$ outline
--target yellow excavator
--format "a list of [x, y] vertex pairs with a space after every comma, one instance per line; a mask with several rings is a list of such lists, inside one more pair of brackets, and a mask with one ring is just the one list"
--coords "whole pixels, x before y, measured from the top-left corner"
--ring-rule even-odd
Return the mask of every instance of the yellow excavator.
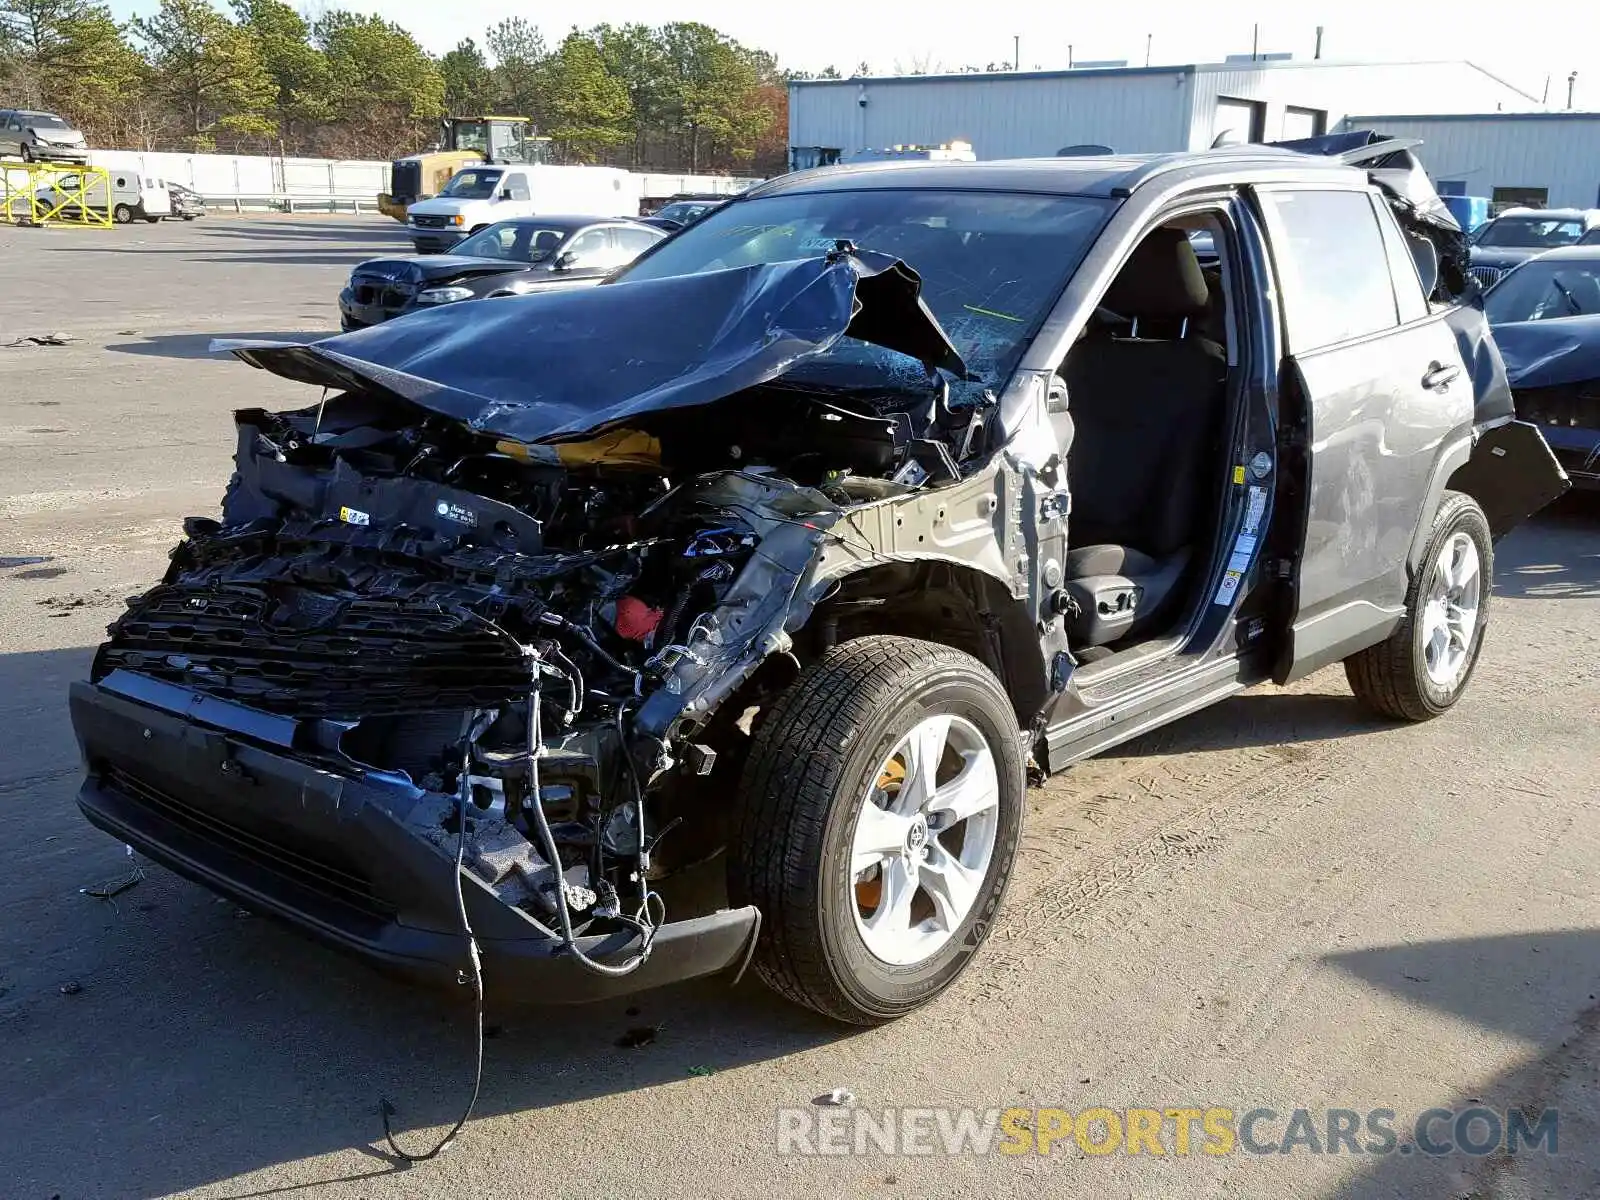
[[430, 150], [395, 160], [391, 167], [391, 192], [377, 196], [380, 211], [403, 224], [410, 204], [435, 195], [459, 168], [474, 162], [546, 163], [551, 139], [534, 133], [530, 118], [511, 116], [450, 117], [442, 120], [440, 141]]

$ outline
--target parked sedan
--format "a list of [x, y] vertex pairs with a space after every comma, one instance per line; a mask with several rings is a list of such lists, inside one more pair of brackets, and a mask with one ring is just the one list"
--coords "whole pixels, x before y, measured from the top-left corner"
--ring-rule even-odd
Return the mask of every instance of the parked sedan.
[[1600, 245], [1584, 245], [1549, 251], [1512, 270], [1485, 295], [1484, 306], [1507, 370], [1519, 419], [1537, 424], [1576, 488], [1600, 489]]
[[650, 215], [640, 219], [642, 223], [670, 233], [695, 223], [727, 202], [726, 197], [695, 197], [676, 199]]
[[41, 111], [0, 109], [0, 158], [18, 158], [30, 162], [53, 162], [84, 163], [88, 162], [88, 150], [83, 133], [55, 114]]
[[452, 254], [369, 260], [357, 266], [340, 296], [341, 324], [346, 331], [369, 326], [413, 311], [461, 301], [516, 295], [556, 287], [595, 284], [666, 236], [664, 232], [632, 221], [579, 216], [540, 216], [499, 222], [461, 241]]

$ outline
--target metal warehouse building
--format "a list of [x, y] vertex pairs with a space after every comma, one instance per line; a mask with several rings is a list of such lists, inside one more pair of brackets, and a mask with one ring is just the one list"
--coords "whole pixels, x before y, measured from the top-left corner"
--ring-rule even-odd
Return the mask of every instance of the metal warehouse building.
[[885, 77], [800, 81], [790, 83], [789, 134], [791, 167], [802, 168], [829, 163], [859, 150], [896, 145], [969, 141], [979, 159], [1049, 156], [1071, 145], [1097, 144], [1128, 153], [1206, 148], [1222, 133], [1231, 130], [1247, 141], [1307, 136], [1337, 128], [1351, 111], [1492, 113], [1536, 108], [1538, 100], [1468, 61], [1346, 65], [1323, 61], [1244, 61], [1218, 64], [1136, 68], [1083, 68], [1061, 71]]
[[1516, 204], [1551, 207], [1600, 207], [1600, 112], [1550, 112], [1351, 116], [1351, 127], [1371, 127], [1393, 135], [1424, 139], [1420, 155], [1440, 191], [1491, 198], [1494, 207]]

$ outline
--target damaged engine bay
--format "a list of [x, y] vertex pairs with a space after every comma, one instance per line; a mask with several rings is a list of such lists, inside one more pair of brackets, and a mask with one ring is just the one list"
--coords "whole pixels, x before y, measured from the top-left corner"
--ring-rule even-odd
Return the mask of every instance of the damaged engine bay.
[[[413, 790], [408, 827], [554, 936], [596, 972], [621, 973], [641, 963], [665, 914], [655, 882], [718, 854], [718, 815], [698, 792], [723, 746], [704, 732], [714, 711], [770, 657], [783, 658], [818, 597], [807, 587], [818, 556], [846, 509], [960, 477], [983, 443], [983, 407], [954, 407], [940, 367], [955, 354], [916, 299], [912, 275], [909, 350], [935, 349], [876, 386], [830, 387], [785, 378], [795, 355], [756, 366], [753, 381], [712, 402], [663, 405], [593, 426], [582, 436], [533, 437], [532, 407], [503, 420], [468, 420], [417, 377], [336, 362], [308, 370], [307, 347], [234, 347], [240, 358], [328, 388], [321, 403], [288, 412], [238, 411], [236, 467], [218, 518], [189, 518], [162, 583], [130, 603], [95, 660], [95, 681], [125, 671], [293, 722], [295, 756], [328, 770]], [[627, 963], [585, 960], [575, 937], [630, 934]], [[811, 282], [862, 264], [833, 257], [810, 264]], [[866, 308], [859, 301], [841, 306], [834, 339]]]

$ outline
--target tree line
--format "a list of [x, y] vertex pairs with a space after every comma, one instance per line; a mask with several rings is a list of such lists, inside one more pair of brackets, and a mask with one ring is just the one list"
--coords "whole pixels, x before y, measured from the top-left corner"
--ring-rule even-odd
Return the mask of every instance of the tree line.
[[550, 141], [555, 161], [600, 163], [652, 170], [772, 174], [785, 169], [788, 77], [771, 53], [747, 47], [699, 22], [574, 28], [553, 46], [533, 23], [515, 16], [435, 58], [407, 30], [381, 17], [330, 8], [310, 19], [282, 0], [231, 0], [231, 15], [202, 0], [162, 0], [155, 14], [120, 24], [104, 6], [85, 0], [0, 0], [0, 106], [53, 110], [81, 129], [94, 147], [386, 159], [419, 150], [436, 140], [442, 115], [527, 116]]

